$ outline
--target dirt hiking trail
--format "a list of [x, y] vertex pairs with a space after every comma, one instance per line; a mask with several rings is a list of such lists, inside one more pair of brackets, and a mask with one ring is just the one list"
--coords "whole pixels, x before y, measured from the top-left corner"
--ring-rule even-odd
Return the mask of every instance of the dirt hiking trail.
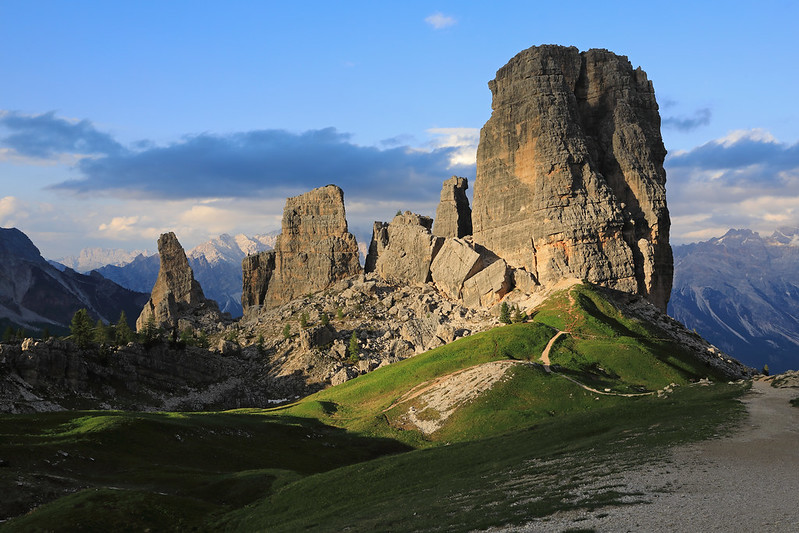
[[641, 492], [649, 503], [560, 513], [537, 520], [512, 531], [558, 532], [576, 528], [618, 532], [697, 532], [714, 531], [737, 532], [783, 532], [799, 530], [799, 408], [790, 406], [789, 399], [799, 397], [799, 388], [775, 388], [765, 381], [754, 381], [752, 391], [743, 399], [749, 413], [741, 427], [730, 436], [674, 448], [670, 460], [639, 467], [603, 480], [620, 484], [625, 492]]

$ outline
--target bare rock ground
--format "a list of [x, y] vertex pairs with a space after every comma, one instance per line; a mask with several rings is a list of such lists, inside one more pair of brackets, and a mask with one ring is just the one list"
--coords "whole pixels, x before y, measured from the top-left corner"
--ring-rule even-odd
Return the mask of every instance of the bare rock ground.
[[[747, 531], [770, 532], [796, 531], [799, 526], [799, 423], [799, 408], [790, 406], [789, 400], [799, 396], [796, 381], [776, 379], [779, 389], [771, 385], [772, 379], [754, 381], [752, 390], [744, 400], [749, 414], [743, 425], [729, 436], [675, 448], [668, 462], [639, 466], [612, 480], [620, 485], [623, 492], [643, 494], [642, 503], [584, 511], [568, 511], [537, 520], [512, 531], [559, 532], [577, 529], [598, 531], [657, 532]], [[607, 484], [604, 478], [597, 485]]]

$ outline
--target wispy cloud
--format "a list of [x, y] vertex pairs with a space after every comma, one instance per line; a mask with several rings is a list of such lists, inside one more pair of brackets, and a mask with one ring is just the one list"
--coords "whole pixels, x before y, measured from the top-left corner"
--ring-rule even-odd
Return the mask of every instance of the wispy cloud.
[[711, 141], [691, 150], [671, 155], [666, 160], [668, 179], [669, 206], [672, 217], [672, 239], [678, 243], [723, 233], [730, 228], [748, 228], [767, 233], [773, 231], [777, 225], [799, 222], [799, 143], [791, 144], [781, 142], [764, 129], [735, 130], [724, 137]]
[[670, 128], [685, 132], [695, 130], [699, 127], [709, 125], [713, 114], [709, 108], [702, 108], [695, 111], [692, 117], [664, 117], [662, 120], [662, 126], [665, 128]]
[[454, 25], [458, 22], [454, 17], [446, 15], [440, 12], [437, 12], [432, 14], [425, 18], [425, 22], [437, 30], [446, 28]]

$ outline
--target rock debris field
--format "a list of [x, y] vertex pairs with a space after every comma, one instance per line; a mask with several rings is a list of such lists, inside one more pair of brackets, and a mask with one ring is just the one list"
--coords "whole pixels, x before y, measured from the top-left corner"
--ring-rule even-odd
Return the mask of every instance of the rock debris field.
[[799, 395], [798, 383], [790, 383], [791, 387], [775, 388], [767, 381], [754, 381], [751, 392], [743, 399], [749, 413], [741, 427], [729, 436], [675, 448], [671, 453], [670, 462], [654, 465], [643, 465], [630, 470], [614, 481], [622, 485], [625, 492], [641, 492], [647, 503], [582, 511], [562, 512], [530, 523], [512, 531], [558, 532], [576, 529], [621, 532], [669, 532], [740, 531], [775, 532], [796, 531], [799, 526], [799, 410], [788, 402]]

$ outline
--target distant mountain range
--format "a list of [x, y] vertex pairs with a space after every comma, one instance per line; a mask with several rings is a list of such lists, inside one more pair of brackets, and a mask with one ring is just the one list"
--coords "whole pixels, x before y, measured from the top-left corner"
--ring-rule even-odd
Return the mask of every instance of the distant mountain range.
[[675, 266], [674, 282], [669, 308], [669, 314], [707, 339], [721, 349], [746, 364], [760, 368], [766, 363], [772, 373], [799, 368], [799, 228], [785, 227], [764, 238], [749, 229], [731, 230], [721, 237], [702, 242], [673, 247]]
[[71, 318], [78, 309], [86, 308], [93, 319], [102, 319], [107, 322], [115, 323], [119, 318], [121, 311], [125, 311], [129, 322], [133, 323], [147, 300], [148, 294], [128, 290], [96, 273], [85, 275], [68, 268], [59, 270], [45, 260], [38, 249], [24, 233], [14, 228], [0, 228], [0, 323], [4, 329], [8, 326], [38, 331], [47, 328], [53, 333], [64, 331], [69, 325]]
[[148, 256], [155, 254], [147, 250], [140, 250], [130, 251], [119, 249], [87, 248], [80, 251], [79, 256], [71, 256], [63, 257], [50, 261], [58, 268], [62, 269], [59, 265], [70, 268], [81, 273], [87, 273], [93, 270], [107, 265], [122, 266], [131, 262], [139, 255]]
[[[216, 301], [223, 312], [229, 312], [234, 318], [242, 315], [241, 299], [242, 285], [242, 260], [249, 254], [271, 249], [276, 241], [277, 233], [249, 237], [242, 234], [234, 236], [224, 234], [192, 249], [186, 254], [195, 277], [202, 286], [205, 296]], [[105, 265], [94, 271], [128, 289], [150, 293], [158, 275], [159, 267], [159, 259], [157, 254], [147, 256], [140, 254], [124, 265]], [[84, 255], [82, 251], [79, 257]]]

